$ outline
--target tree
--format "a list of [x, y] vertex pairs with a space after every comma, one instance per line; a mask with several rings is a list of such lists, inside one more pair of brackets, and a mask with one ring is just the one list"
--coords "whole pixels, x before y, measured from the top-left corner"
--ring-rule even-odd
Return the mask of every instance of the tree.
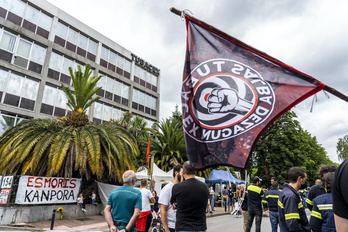
[[151, 137], [150, 128], [147, 127], [147, 123], [143, 118], [136, 115], [136, 116], [129, 112], [125, 112], [121, 118], [112, 122], [116, 125], [120, 126], [124, 128], [130, 133], [133, 135], [136, 140], [137, 145], [139, 149], [139, 152], [136, 160], [134, 160], [134, 163], [137, 168], [146, 164], [146, 155], [148, 143], [148, 139]]
[[336, 151], [338, 155], [338, 159], [342, 161], [348, 158], [348, 135], [344, 136], [343, 138], [339, 138], [336, 147], [337, 150]]
[[248, 168], [249, 170], [256, 169], [255, 175], [262, 176], [266, 184], [270, 183], [270, 178], [274, 176], [275, 177], [282, 181], [288, 179], [287, 174], [289, 169], [294, 166], [298, 166], [304, 168], [307, 172], [309, 183], [314, 183], [314, 180], [318, 177], [317, 173], [318, 169], [321, 164], [334, 164], [327, 156], [325, 149], [317, 142], [316, 137], [312, 137], [307, 131], [303, 130], [298, 121], [293, 119], [297, 116], [294, 112], [291, 111], [284, 114], [270, 126], [260, 138], [256, 145], [251, 161]]
[[138, 148], [135, 139], [128, 131], [123, 128], [110, 123], [99, 125], [92, 124], [85, 113], [88, 107], [100, 97], [92, 97], [101, 87], [96, 87], [96, 83], [102, 76], [96, 77], [91, 76], [91, 66], [87, 64], [83, 73], [79, 65], [78, 70], [73, 73], [71, 67], [69, 69], [73, 84], [74, 92], [68, 87], [61, 86], [68, 99], [68, 105], [71, 110], [63, 118], [47, 119], [34, 119], [22, 122], [8, 130], [4, 133], [0, 139], [0, 173], [18, 173], [22, 174], [72, 177], [84, 176], [89, 180], [93, 175], [100, 179], [104, 177], [109, 179], [122, 181], [122, 175], [125, 170], [130, 169], [135, 169], [133, 163], [134, 158], [138, 153]]
[[184, 138], [184, 134], [182, 124], [176, 120], [167, 119], [162, 121], [157, 125], [158, 129], [152, 129], [151, 131], [154, 137], [151, 140], [151, 150], [150, 154], [155, 157], [154, 159], [156, 164], [164, 171], [169, 171], [174, 165], [170, 163], [171, 159], [175, 158], [181, 165], [187, 160], [186, 147]]

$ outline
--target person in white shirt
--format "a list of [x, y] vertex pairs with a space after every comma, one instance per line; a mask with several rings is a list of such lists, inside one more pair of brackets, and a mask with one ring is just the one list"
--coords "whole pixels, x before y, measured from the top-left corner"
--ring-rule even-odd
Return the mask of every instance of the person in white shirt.
[[150, 203], [154, 203], [156, 201], [155, 200], [150, 190], [147, 189], [148, 183], [146, 179], [142, 179], [141, 182], [140, 190], [142, 197], [142, 210], [141, 210], [139, 218], [136, 225], [137, 231], [148, 232], [152, 219], [151, 208]]
[[84, 197], [83, 199], [83, 195], [84, 194], [80, 193], [78, 198], [77, 199], [77, 205], [79, 205], [80, 206], [82, 211], [86, 212], [85, 205], [83, 201]]
[[183, 181], [183, 169], [182, 165], [178, 165], [174, 167], [173, 171], [173, 175], [174, 179], [170, 182], [161, 190], [158, 202], [160, 205], [160, 212], [163, 226], [165, 230], [165, 232], [175, 232], [176, 214], [176, 210], [173, 209], [171, 204], [170, 201], [172, 194], [172, 189], [173, 185]]

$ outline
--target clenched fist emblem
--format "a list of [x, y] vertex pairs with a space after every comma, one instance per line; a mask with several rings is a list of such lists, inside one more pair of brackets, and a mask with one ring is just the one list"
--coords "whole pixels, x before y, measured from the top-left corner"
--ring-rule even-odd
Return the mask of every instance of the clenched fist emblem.
[[214, 88], [211, 92], [211, 93], [207, 99], [207, 107], [210, 113], [227, 113], [231, 112], [232, 113], [245, 114], [251, 110], [253, 106], [254, 105], [250, 102], [245, 100], [239, 97], [237, 91], [233, 89], [225, 88]]

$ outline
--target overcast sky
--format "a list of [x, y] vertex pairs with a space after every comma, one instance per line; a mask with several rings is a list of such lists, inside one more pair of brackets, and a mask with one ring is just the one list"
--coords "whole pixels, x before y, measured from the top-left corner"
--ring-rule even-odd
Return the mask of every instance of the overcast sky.
[[[155, 66], [161, 69], [160, 102], [160, 119], [169, 117], [177, 104], [181, 109], [181, 101], [180, 96], [182, 75], [186, 45], [186, 31], [184, 21], [178, 16], [169, 11], [170, 6], [180, 10], [189, 9], [195, 17], [227, 33], [299, 70], [308, 74], [348, 96], [348, 15], [346, 11], [348, 7], [348, 2], [344, 0], [331, 1], [319, 0], [296, 1], [292, 0], [265, 0], [261, 1], [249, 0], [130, 0], [47, 0], [55, 5]], [[348, 103], [330, 94], [328, 99], [323, 92], [319, 92], [311, 114], [310, 110], [313, 96], [294, 108], [302, 127], [318, 140], [326, 150], [331, 160], [337, 162], [336, 146], [338, 139], [348, 134]]]

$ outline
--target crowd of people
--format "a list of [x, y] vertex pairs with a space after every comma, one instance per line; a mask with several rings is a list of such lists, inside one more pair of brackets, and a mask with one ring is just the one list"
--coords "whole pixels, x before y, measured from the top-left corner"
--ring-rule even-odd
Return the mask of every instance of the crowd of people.
[[[221, 192], [221, 201], [226, 212], [243, 217], [243, 230], [249, 232], [254, 224], [256, 232], [261, 231], [262, 218], [264, 214], [269, 217], [272, 232], [278, 231], [278, 225], [281, 231], [329, 231], [348, 231], [348, 194], [345, 194], [348, 187], [346, 180], [348, 176], [348, 161], [346, 160], [336, 170], [336, 166], [327, 165], [320, 168], [319, 173], [320, 178], [311, 188], [307, 188], [307, 174], [305, 170], [299, 167], [292, 167], [288, 172], [288, 180], [283, 182], [283, 186], [279, 184], [276, 177], [271, 177], [271, 185], [269, 189], [261, 188], [262, 179], [256, 176], [252, 178], [251, 182], [247, 187], [243, 184], [237, 186], [236, 191], [231, 187], [225, 186]], [[106, 220], [111, 232], [148, 231], [154, 211], [155, 215], [160, 211], [164, 232], [196, 231], [198, 232], [207, 230], [206, 219], [206, 213], [212, 213], [214, 209], [215, 192], [212, 186], [208, 186], [195, 178], [195, 170], [188, 161], [181, 165], [177, 165], [173, 171], [173, 180], [162, 189], [159, 198], [155, 191], [151, 192], [147, 189], [147, 180], [142, 180], [140, 190], [133, 189], [135, 182], [135, 171], [128, 170], [123, 175], [124, 185], [111, 193], [104, 211]], [[306, 208], [311, 211], [309, 221], [306, 212]]]

